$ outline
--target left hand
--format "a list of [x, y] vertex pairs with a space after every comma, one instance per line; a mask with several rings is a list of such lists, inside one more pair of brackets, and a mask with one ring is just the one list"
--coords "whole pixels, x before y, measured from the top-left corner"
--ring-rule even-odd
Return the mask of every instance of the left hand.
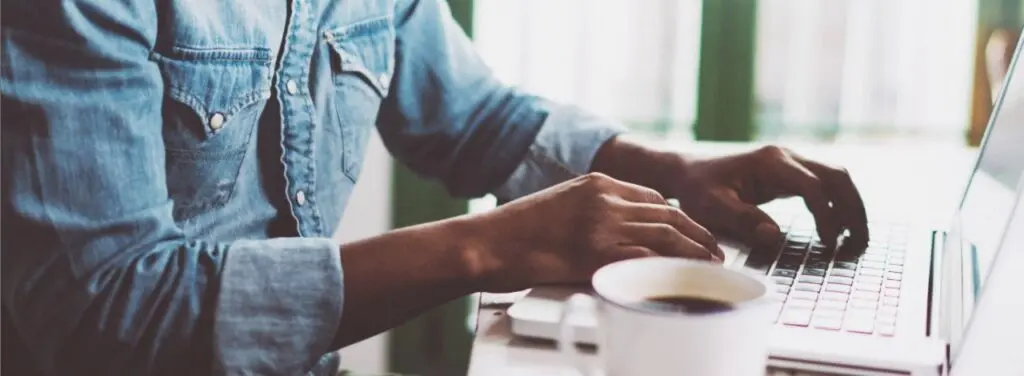
[[798, 196], [802, 198], [814, 218], [820, 239], [828, 246], [835, 246], [837, 237], [847, 229], [851, 239], [866, 242], [869, 238], [865, 208], [860, 195], [846, 170], [804, 158], [784, 148], [769, 145], [753, 151], [720, 157], [704, 158], [657, 151], [619, 139], [612, 139], [600, 149], [592, 164], [591, 170], [655, 189], [667, 198], [676, 198], [685, 213], [712, 232], [739, 240], [750, 246], [774, 245], [782, 238], [778, 224], [756, 206], [780, 198]]

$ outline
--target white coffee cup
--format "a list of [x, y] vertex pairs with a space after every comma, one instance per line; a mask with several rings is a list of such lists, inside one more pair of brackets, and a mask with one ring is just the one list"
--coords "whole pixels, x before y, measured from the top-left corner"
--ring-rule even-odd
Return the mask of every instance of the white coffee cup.
[[[767, 359], [768, 336], [771, 326], [768, 290], [764, 277], [750, 275], [708, 262], [666, 257], [651, 257], [616, 262], [599, 269], [592, 278], [593, 297], [581, 294], [574, 295], [565, 304], [560, 323], [561, 328], [559, 348], [564, 355], [575, 360], [577, 369], [584, 375], [631, 376], [681, 375], [728, 376], [764, 375]], [[571, 318], [585, 310], [593, 310], [598, 322], [598, 354], [602, 359], [599, 369], [587, 369], [576, 349]], [[707, 313], [658, 310], [644, 303], [648, 298], [677, 296], [708, 299], [730, 304], [731, 309]]]

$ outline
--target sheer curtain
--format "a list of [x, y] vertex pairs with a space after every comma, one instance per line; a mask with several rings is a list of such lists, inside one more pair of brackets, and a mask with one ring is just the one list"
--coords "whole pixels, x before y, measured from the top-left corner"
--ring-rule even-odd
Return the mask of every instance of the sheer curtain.
[[[969, 119], [978, 0], [759, 0], [758, 7], [756, 78], [757, 117], [761, 139], [808, 139], [819, 140], [908, 137], [960, 141]], [[626, 123], [640, 131], [690, 136], [694, 118], [700, 44], [701, 0], [475, 0], [475, 39], [481, 54], [503, 80], [549, 98], [575, 104]]]
[[499, 76], [507, 82], [556, 100], [573, 103], [606, 116], [610, 116], [642, 129], [671, 128], [687, 131], [694, 118], [700, 22], [700, 0], [475, 0], [475, 22], [474, 37], [480, 52]]

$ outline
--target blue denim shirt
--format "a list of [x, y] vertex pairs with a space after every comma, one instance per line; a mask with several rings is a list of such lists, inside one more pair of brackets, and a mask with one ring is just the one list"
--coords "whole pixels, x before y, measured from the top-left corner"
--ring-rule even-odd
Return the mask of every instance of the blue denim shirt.
[[621, 128], [573, 108], [530, 96], [495, 80], [441, 0], [167, 0], [78, 1], [26, 0], [4, 2], [2, 41], [2, 295], [5, 337], [16, 335], [18, 347], [28, 355], [15, 360], [44, 374], [250, 374], [271, 375], [328, 374], [337, 369], [339, 359], [329, 348], [341, 318], [344, 280], [338, 244], [330, 240], [360, 173], [366, 140], [376, 126], [391, 154], [418, 173], [442, 182], [454, 196], [477, 196], [490, 192], [511, 200], [586, 171], [597, 148]]

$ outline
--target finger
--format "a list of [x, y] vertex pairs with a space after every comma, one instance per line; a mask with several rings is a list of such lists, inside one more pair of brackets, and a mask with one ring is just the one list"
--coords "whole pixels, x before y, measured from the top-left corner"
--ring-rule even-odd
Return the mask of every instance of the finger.
[[617, 258], [609, 262], [619, 261], [636, 258], [659, 256], [656, 252], [646, 247], [635, 245], [626, 245], [618, 248], [618, 252], [616, 252]]
[[837, 222], [835, 210], [830, 204], [829, 197], [826, 192], [825, 185], [821, 178], [795, 159], [787, 158], [781, 162], [786, 165], [778, 170], [779, 182], [783, 189], [801, 197], [808, 209], [814, 217], [818, 234], [823, 243], [831, 247], [835, 245], [836, 238], [839, 234], [840, 228]]
[[691, 239], [685, 236], [670, 225], [658, 223], [625, 223], [620, 231], [623, 238], [623, 245], [632, 246], [640, 246], [652, 250], [660, 255], [707, 260], [716, 260], [713, 252]]
[[753, 205], [747, 204], [734, 195], [717, 195], [714, 199], [708, 202], [703, 212], [716, 214], [701, 221], [713, 229], [738, 240], [751, 247], [768, 247], [778, 245], [782, 238], [781, 230], [776, 222], [768, 215]]
[[833, 167], [798, 156], [794, 156], [795, 160], [804, 165], [821, 178], [825, 192], [833, 203], [836, 221], [839, 232], [843, 228], [849, 229], [851, 238], [867, 241], [869, 237], [868, 222], [864, 203], [860, 194], [847, 171], [841, 168]]
[[667, 201], [660, 193], [653, 189], [632, 183], [619, 180], [600, 173], [592, 173], [585, 176], [592, 179], [602, 192], [613, 194], [621, 198], [631, 202], [659, 204], [667, 205]]
[[720, 248], [716, 239], [713, 234], [695, 221], [681, 210], [675, 207], [667, 205], [640, 203], [624, 203], [621, 209], [622, 218], [628, 222], [651, 223], [661, 223], [670, 225], [683, 235], [693, 240], [712, 252], [717, 258], [724, 258], [724, 253]]

